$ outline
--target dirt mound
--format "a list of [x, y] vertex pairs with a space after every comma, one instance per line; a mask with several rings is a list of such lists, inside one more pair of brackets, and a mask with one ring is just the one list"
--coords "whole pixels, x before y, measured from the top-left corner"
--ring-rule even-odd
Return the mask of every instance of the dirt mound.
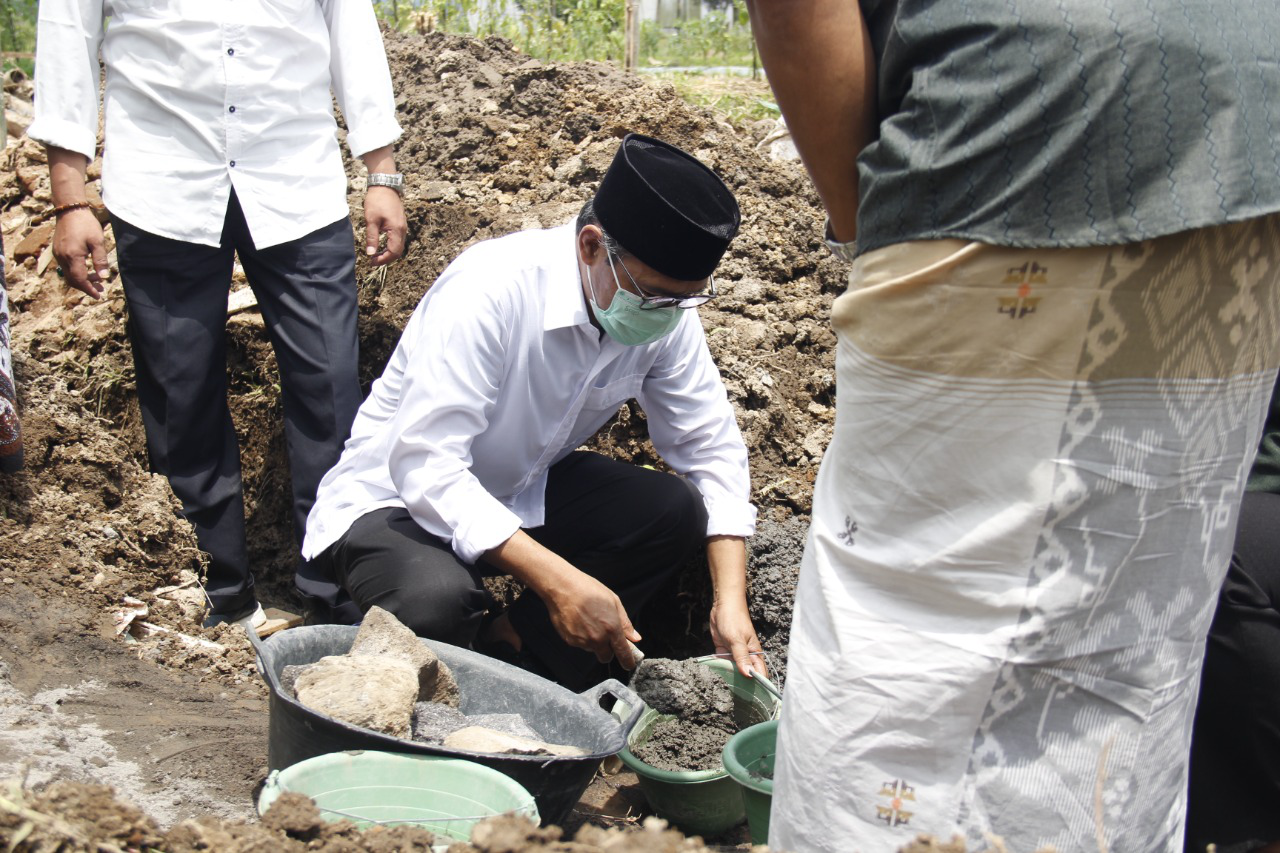
[[[752, 608], [774, 668], [781, 670], [801, 539], [818, 464], [834, 418], [833, 344], [826, 320], [832, 296], [843, 287], [843, 269], [820, 246], [821, 211], [799, 164], [773, 162], [755, 148], [762, 131], [730, 125], [709, 110], [687, 106], [670, 86], [653, 84], [602, 64], [546, 64], [524, 57], [503, 40], [386, 34], [404, 137], [398, 146], [398, 163], [406, 175], [411, 244], [406, 258], [384, 270], [359, 267], [362, 379], [368, 386], [381, 371], [411, 310], [448, 261], [474, 242], [523, 228], [558, 225], [576, 215], [627, 131], [651, 134], [680, 144], [717, 170], [737, 194], [743, 213], [743, 228], [717, 274], [722, 295], [699, 311], [751, 453], [754, 495], [764, 523], [752, 544]], [[41, 146], [24, 139], [0, 152], [0, 211], [13, 313], [12, 336], [28, 463], [24, 473], [0, 478], [0, 620], [18, 688], [72, 684], [88, 675], [74, 667], [80, 651], [117, 648], [249, 702], [263, 698], [248, 647], [235, 630], [198, 628], [199, 592], [192, 581], [203, 560], [165, 482], [149, 474], [124, 326], [125, 308], [118, 281], [98, 303], [63, 288], [51, 264], [48, 178]], [[242, 454], [251, 553], [264, 599], [290, 608], [295, 547], [288, 520], [289, 491], [276, 366], [259, 315], [251, 309], [230, 316], [228, 378]], [[691, 567], [673, 594], [679, 604], [638, 620], [646, 637], [670, 637], [674, 650], [705, 651], [708, 596], [703, 568]], [[620, 458], [659, 466], [638, 407], [628, 404], [591, 446]], [[29, 614], [42, 601], [55, 619], [76, 620], [75, 631], [31, 630]], [[364, 169], [352, 168], [350, 201], [359, 223]], [[199, 743], [200, 721], [176, 724]], [[116, 639], [116, 617], [136, 626]], [[23, 664], [43, 655], [52, 663], [46, 669]], [[48, 643], [67, 645], [58, 655], [47, 655]], [[197, 752], [182, 755], [198, 769]]]
[[[826, 323], [831, 296], [843, 287], [843, 271], [817, 239], [821, 232], [821, 210], [798, 163], [771, 161], [757, 149], [749, 129], [732, 127], [710, 111], [688, 106], [669, 85], [653, 85], [601, 63], [547, 64], [525, 58], [500, 39], [464, 40], [438, 35], [387, 38], [405, 134], [397, 157], [412, 186], [406, 195], [412, 242], [407, 260], [367, 279], [362, 305], [362, 341], [371, 379], [385, 362], [409, 313], [435, 276], [467, 244], [523, 228], [557, 225], [574, 216], [610, 163], [620, 138], [631, 131], [657, 136], [690, 150], [724, 177], [742, 205], [743, 227], [716, 275], [724, 295], [698, 310], [752, 455], [755, 499], [778, 518], [809, 511], [815, 466], [829, 438], [834, 406], [833, 337]], [[600, 449], [648, 464], [658, 462], [645, 436], [640, 410], [631, 407], [596, 443]]]
[[[260, 823], [224, 822], [203, 818], [184, 821], [164, 833], [136, 807], [117, 799], [109, 787], [61, 781], [32, 796], [14, 787], [0, 788], [0, 840], [6, 850], [72, 853], [123, 853], [124, 849], [190, 853], [213, 850], [223, 853], [261, 853], [265, 851], [311, 851], [315, 853], [431, 853], [433, 843], [448, 842], [423, 829], [404, 826], [358, 829], [350, 821], [324, 822], [311, 800], [298, 794], [284, 794], [263, 817]], [[689, 839], [652, 819], [630, 832], [584, 825], [569, 841], [557, 827], [539, 828], [523, 818], [500, 817], [481, 822], [473, 831], [470, 843], [454, 841], [448, 848], [451, 853], [521, 853], [525, 851], [557, 851], [561, 853], [591, 853], [596, 850], [623, 853], [700, 853], [709, 849], [697, 838]]]
[[[573, 217], [614, 154], [619, 137], [634, 130], [682, 144], [722, 174], [740, 199], [744, 226], [718, 273], [723, 296], [699, 310], [752, 456], [754, 494], [764, 521], [781, 523], [809, 511], [814, 475], [833, 420], [832, 336], [825, 322], [831, 298], [842, 285], [842, 271], [819, 244], [820, 210], [798, 164], [772, 161], [757, 150], [750, 128], [734, 128], [710, 111], [686, 105], [669, 86], [655, 85], [600, 63], [545, 64], [521, 55], [505, 40], [386, 34], [404, 135], [397, 156], [410, 184], [405, 196], [411, 239], [408, 257], [387, 269], [360, 268], [362, 378], [367, 386], [380, 373], [411, 310], [448, 261], [473, 242], [522, 228], [555, 225]], [[6, 507], [4, 562], [18, 575], [35, 574], [48, 588], [97, 590], [105, 603], [179, 581], [178, 570], [198, 568], [200, 557], [160, 483], [149, 477], [122, 316], [126, 310], [117, 284], [97, 303], [62, 288], [36, 236], [47, 226], [48, 189], [40, 146], [27, 140], [4, 155], [13, 176], [0, 188], [6, 248], [19, 264], [10, 268], [14, 347], [31, 463], [26, 473], [0, 483], [0, 503]], [[287, 520], [289, 494], [276, 369], [260, 316], [252, 310], [231, 316], [229, 370], [233, 411], [241, 441], [251, 553], [264, 597], [290, 606], [295, 547]], [[646, 438], [643, 414], [631, 403], [592, 444], [603, 452], [644, 464], [661, 465]], [[684, 634], [701, 637], [706, 593], [698, 571], [689, 571], [682, 591]], [[762, 586], [773, 633], [784, 631], [789, 598], [777, 602], [769, 584]], [[352, 168], [351, 204], [358, 217], [363, 191], [362, 168]], [[160, 619], [160, 625], [190, 629], [189, 621]], [[793, 538], [797, 531], [769, 532], [770, 538]], [[112, 566], [123, 566], [126, 577], [116, 582]], [[79, 503], [70, 516], [57, 505]]]

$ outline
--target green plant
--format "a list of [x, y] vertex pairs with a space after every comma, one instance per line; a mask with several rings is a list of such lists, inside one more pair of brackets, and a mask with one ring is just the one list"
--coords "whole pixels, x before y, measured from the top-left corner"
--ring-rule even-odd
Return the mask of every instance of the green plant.
[[[514, 8], [499, 0], [378, 0], [378, 14], [399, 30], [438, 29], [447, 32], [483, 36], [496, 35], [510, 39], [522, 52], [546, 61], [571, 61], [588, 60], [621, 62], [624, 54], [626, 0], [515, 0]], [[641, 62], [651, 65], [751, 64], [753, 55], [751, 35], [746, 16], [745, 0], [719, 0], [710, 15], [679, 21], [674, 28], [664, 29], [652, 21], [642, 21], [639, 35]]]
[[33, 62], [29, 57], [33, 53], [35, 44], [35, 31], [37, 4], [36, 0], [0, 0], [0, 54], [4, 55], [0, 65], [0, 72], [15, 66], [22, 68], [27, 74], [33, 73]]

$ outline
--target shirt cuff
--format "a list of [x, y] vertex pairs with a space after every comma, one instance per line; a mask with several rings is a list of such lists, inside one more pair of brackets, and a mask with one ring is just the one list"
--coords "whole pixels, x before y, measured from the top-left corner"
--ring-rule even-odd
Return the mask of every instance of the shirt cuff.
[[381, 122], [369, 127], [363, 126], [356, 130], [348, 130], [347, 143], [353, 157], [358, 158], [369, 152], [396, 142], [402, 136], [402, 129], [394, 119], [386, 122]]
[[521, 527], [521, 519], [505, 507], [498, 505], [493, 515], [471, 519], [460, 524], [454, 530], [451, 545], [456, 556], [469, 565], [474, 564], [487, 552], [500, 545], [513, 536]]
[[76, 123], [63, 119], [46, 116], [37, 116], [27, 131], [27, 136], [43, 144], [69, 150], [83, 155], [92, 162], [96, 152], [96, 133]]
[[707, 536], [731, 536], [745, 538], [755, 534], [757, 513], [756, 507], [747, 501], [734, 498], [722, 497], [714, 500], [704, 497], [704, 504], [708, 513]]

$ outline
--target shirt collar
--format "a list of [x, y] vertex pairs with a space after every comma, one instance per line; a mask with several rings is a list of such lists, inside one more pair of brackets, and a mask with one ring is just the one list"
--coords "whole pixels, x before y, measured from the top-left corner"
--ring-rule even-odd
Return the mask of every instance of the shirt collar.
[[550, 278], [544, 315], [544, 332], [559, 328], [591, 324], [583, 293], [576, 252], [576, 219], [551, 231], [550, 250], [544, 271]]

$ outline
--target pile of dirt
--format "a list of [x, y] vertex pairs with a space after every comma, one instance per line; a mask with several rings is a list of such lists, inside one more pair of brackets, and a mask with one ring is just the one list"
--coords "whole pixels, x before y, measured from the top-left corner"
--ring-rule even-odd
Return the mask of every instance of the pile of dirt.
[[[362, 372], [366, 386], [380, 373], [410, 312], [442, 267], [467, 244], [521, 228], [554, 225], [573, 217], [612, 157], [620, 136], [632, 130], [676, 141], [716, 168], [735, 190], [743, 210], [743, 229], [718, 272], [724, 295], [699, 311], [752, 455], [754, 496], [762, 512], [760, 533], [753, 542], [753, 574], [782, 547], [788, 563], [766, 583], [753, 583], [752, 603], [767, 650], [782, 665], [798, 544], [811, 499], [812, 482], [833, 421], [832, 336], [825, 323], [830, 298], [842, 286], [842, 270], [820, 247], [820, 210], [797, 163], [770, 161], [755, 145], [768, 128], [734, 128], [707, 110], [690, 107], [668, 86], [654, 85], [600, 63], [544, 64], [518, 54], [505, 40], [386, 34], [404, 134], [397, 156], [410, 185], [405, 197], [411, 227], [409, 255], [388, 269], [360, 269]], [[123, 320], [125, 308], [118, 284], [98, 303], [62, 287], [50, 262], [47, 171], [41, 146], [25, 138], [0, 157], [0, 222], [8, 255], [14, 347], [30, 466], [26, 473], [0, 482], [4, 548], [0, 570], [61, 593], [71, 587], [109, 610], [131, 595], [157, 607], [153, 590], [186, 582], [202, 563], [189, 529], [175, 517], [166, 485], [149, 476]], [[259, 315], [250, 309], [229, 318], [229, 375], [233, 411], [242, 445], [251, 555], [265, 599], [296, 608], [291, 581], [296, 549], [287, 520], [289, 493], [275, 364]], [[662, 607], [646, 635], [703, 641], [709, 592], [701, 566], [694, 566], [676, 591], [680, 607]], [[591, 446], [620, 458], [662, 466], [646, 438], [643, 414], [630, 403]], [[179, 666], [209, 667], [203, 647], [173, 640], [163, 655]], [[192, 607], [151, 617], [160, 626], [192, 634]], [[364, 182], [353, 165], [351, 203], [358, 217]], [[231, 642], [232, 670], [247, 662], [248, 649]], [[138, 520], [149, 518], [165, 529], [138, 528]], [[78, 506], [69, 514], [56, 505], [70, 501]]]
[[[784, 672], [787, 623], [814, 477], [834, 419], [833, 336], [826, 323], [832, 297], [843, 287], [844, 270], [820, 244], [821, 210], [798, 163], [772, 161], [755, 146], [772, 127], [734, 127], [708, 110], [687, 106], [673, 90], [595, 63], [545, 64], [521, 55], [502, 39], [386, 34], [404, 137], [397, 147], [411, 232], [407, 257], [386, 269], [359, 268], [362, 378], [367, 387], [380, 373], [410, 312], [444, 266], [469, 244], [523, 228], [557, 225], [574, 217], [610, 161], [621, 137], [631, 131], [659, 136], [691, 151], [723, 175], [742, 205], [743, 227], [716, 275], [723, 295], [699, 311], [751, 454], [754, 498], [761, 511], [761, 531], [751, 542], [751, 607], [775, 673]], [[19, 691], [78, 685], [89, 675], [76, 662], [120, 651], [123, 661], [99, 664], [117, 673], [108, 690], [129, 682], [123, 668], [135, 657], [160, 663], [171, 674], [163, 685], [154, 674], [135, 678], [160, 692], [183, 689], [258, 704], [265, 694], [247, 644], [235, 629], [199, 629], [200, 593], [193, 581], [204, 560], [165, 482], [148, 473], [118, 281], [96, 302], [63, 287], [51, 262], [48, 177], [42, 146], [21, 138], [0, 152], [0, 220], [13, 313], [12, 340], [28, 464], [24, 473], [0, 478], [0, 648]], [[250, 308], [228, 317], [231, 405], [241, 443], [251, 555], [267, 603], [297, 609], [291, 585], [296, 548], [288, 520], [289, 493], [277, 373], [260, 315]], [[710, 650], [706, 623], [710, 599], [704, 566], [691, 566], [655, 613], [633, 615], [653, 654], [680, 657]], [[643, 414], [630, 403], [590, 446], [615, 457], [662, 467], [647, 438]], [[243, 795], [244, 776], [258, 772], [265, 739], [221, 759], [211, 747], [175, 755], [194, 772], [235, 777], [221, 789]], [[364, 169], [352, 166], [350, 199], [359, 229]], [[207, 719], [175, 724], [198, 744]], [[120, 734], [116, 747], [144, 759], [142, 747]], [[10, 81], [10, 97], [29, 100], [29, 83]], [[33, 630], [32, 610], [41, 611], [41, 630]], [[152, 769], [143, 789], [160, 785]], [[15, 760], [0, 748], [0, 767]], [[139, 694], [140, 714], [153, 694]]]
[[592, 853], [609, 850], [618, 853], [704, 853], [710, 849], [698, 838], [688, 838], [651, 818], [632, 831], [584, 825], [569, 841], [558, 827], [540, 828], [524, 818], [509, 816], [491, 818], [475, 826], [469, 843], [437, 837], [427, 830], [405, 826], [359, 829], [349, 821], [325, 822], [309, 797], [284, 793], [258, 822], [222, 822], [203, 817], [184, 821], [164, 832], [137, 808], [116, 798], [109, 787], [59, 781], [38, 794], [27, 794], [15, 786], [0, 787], [0, 841], [11, 851], [58, 851], [62, 853], [122, 853], [126, 850], [151, 850], [169, 853], [197, 853], [212, 850], [222, 853], [260, 853], [264, 851], [327, 853], [430, 853], [434, 843], [448, 843], [449, 853], [522, 853], [526, 851], [551, 851], [555, 853]]

